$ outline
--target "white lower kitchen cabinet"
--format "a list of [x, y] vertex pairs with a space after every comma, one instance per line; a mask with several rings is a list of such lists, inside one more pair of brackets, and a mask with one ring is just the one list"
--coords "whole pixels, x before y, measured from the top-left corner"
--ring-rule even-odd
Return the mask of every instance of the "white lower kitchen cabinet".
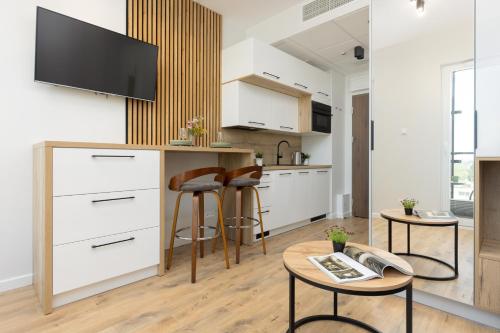
[[[261, 183], [259, 190], [261, 195], [264, 229], [272, 235], [273, 231], [290, 225], [329, 213], [330, 209], [330, 201], [331, 169], [327, 168], [309, 169], [287, 170], [265, 171], [266, 177], [266, 181]], [[254, 199], [254, 210], [253, 217], [258, 219], [258, 214], [256, 202]], [[260, 233], [260, 227], [254, 228], [254, 239], [258, 239], [255, 236]]]

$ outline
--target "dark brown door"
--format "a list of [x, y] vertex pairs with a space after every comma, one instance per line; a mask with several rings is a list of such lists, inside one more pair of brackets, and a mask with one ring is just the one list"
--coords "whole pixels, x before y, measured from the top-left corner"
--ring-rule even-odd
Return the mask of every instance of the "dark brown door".
[[368, 218], [369, 210], [369, 94], [361, 94], [352, 97], [353, 112], [352, 115], [352, 134], [353, 138], [352, 147], [352, 193], [353, 205], [352, 210], [353, 216], [357, 217]]

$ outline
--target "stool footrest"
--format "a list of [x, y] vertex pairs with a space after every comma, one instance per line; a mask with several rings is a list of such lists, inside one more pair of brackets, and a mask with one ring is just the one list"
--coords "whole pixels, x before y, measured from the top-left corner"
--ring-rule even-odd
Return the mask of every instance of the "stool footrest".
[[[242, 216], [240, 219], [242, 222], [246, 220], [251, 221], [255, 222], [254, 223], [253, 225], [240, 225], [239, 229], [246, 229], [254, 227], [258, 227], [260, 224], [259, 220], [255, 218]], [[231, 229], [237, 229], [236, 225], [232, 224], [224, 223], [224, 226]], [[227, 220], [236, 221], [237, 217], [228, 217], [224, 219]]]
[[[218, 234], [216, 228], [211, 226], [198, 226], [199, 231], [200, 230], [213, 232], [213, 236], [199, 237], [193, 240], [198, 241], [211, 240], [219, 237], [220, 233], [220, 231]], [[174, 236], [178, 239], [193, 241], [192, 237], [185, 237], [180, 235], [181, 232], [192, 229], [192, 227], [185, 227], [177, 230]]]

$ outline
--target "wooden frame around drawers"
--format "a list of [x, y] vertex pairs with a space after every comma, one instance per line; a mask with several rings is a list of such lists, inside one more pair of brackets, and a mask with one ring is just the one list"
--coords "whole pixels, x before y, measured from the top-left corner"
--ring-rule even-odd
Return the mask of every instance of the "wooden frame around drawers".
[[[53, 306], [53, 149], [59, 146], [54, 146], [49, 143], [45, 143], [34, 146], [33, 159], [33, 285], [41, 303], [42, 311], [46, 314], [52, 312]], [[159, 149], [151, 149], [151, 147], [145, 149], [160, 151], [160, 215], [159, 227], [160, 233], [159, 260], [158, 269], [158, 276], [164, 275], [165, 269], [165, 231], [165, 197], [166, 193], [165, 170], [165, 154]], [[88, 144], [84, 148], [109, 148], [101, 144]], [[124, 145], [120, 149], [138, 149], [137, 145], [128, 147]], [[119, 148], [115, 145], [110, 145], [114, 149]]]

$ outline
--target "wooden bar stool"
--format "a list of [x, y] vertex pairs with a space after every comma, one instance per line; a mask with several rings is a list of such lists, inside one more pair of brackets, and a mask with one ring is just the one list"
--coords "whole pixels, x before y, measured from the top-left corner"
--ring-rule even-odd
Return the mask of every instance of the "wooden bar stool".
[[[226, 267], [229, 270], [229, 264], [222, 211], [222, 201], [217, 190], [223, 187], [225, 168], [210, 167], [192, 170], [186, 172], [175, 176], [170, 179], [169, 190], [180, 192], [177, 197], [174, 214], [170, 244], [167, 263], [167, 269], [171, 269], [174, 245], [175, 238], [192, 241], [191, 266], [191, 282], [196, 283], [196, 264], [197, 242], [200, 242], [200, 258], [204, 258], [204, 240], [217, 239], [219, 235], [219, 229], [223, 242]], [[192, 223], [191, 227], [176, 229], [181, 198], [185, 193], [192, 193]], [[209, 227], [204, 225], [204, 193], [210, 193], [215, 196], [218, 208], [218, 223], [219, 227]], [[197, 181], [194, 179], [211, 174], [215, 174], [214, 181]], [[180, 232], [191, 229], [191, 237], [184, 237], [180, 235]], [[205, 237], [205, 230], [214, 230], [214, 236]]]
[[[261, 206], [259, 194], [256, 186], [260, 184], [260, 179], [262, 176], [262, 166], [250, 166], [230, 171], [225, 173], [224, 188], [222, 194], [222, 204], [224, 203], [224, 199], [227, 189], [231, 187], [236, 188], [235, 199], [236, 212], [235, 216], [226, 218], [225, 220], [234, 221], [234, 224], [230, 223], [225, 223], [224, 226], [235, 230], [236, 263], [239, 264], [240, 260], [240, 249], [242, 234], [242, 229], [252, 228], [259, 225], [260, 227], [263, 252], [266, 255], [266, 248], [264, 236], [264, 231]], [[259, 219], [258, 220], [252, 217], [248, 217], [242, 216], [242, 210], [243, 202], [242, 193], [244, 189], [251, 189], [255, 194], [257, 202]], [[212, 252], [215, 252], [217, 239], [215, 238], [212, 245]], [[251, 225], [245, 225], [243, 221], [250, 221]]]

